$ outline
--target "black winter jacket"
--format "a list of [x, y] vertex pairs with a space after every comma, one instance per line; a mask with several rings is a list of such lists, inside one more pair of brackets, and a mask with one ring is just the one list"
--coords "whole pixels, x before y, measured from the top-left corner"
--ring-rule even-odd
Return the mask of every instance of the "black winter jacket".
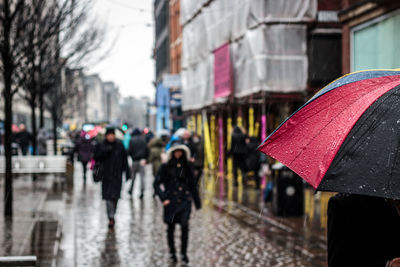
[[[172, 223], [176, 222], [186, 224], [189, 219], [191, 211], [191, 204], [193, 199], [196, 208], [201, 209], [201, 202], [195, 179], [194, 178], [192, 165], [185, 159], [175, 160], [177, 159], [172, 159], [167, 163], [162, 165], [159, 170], [155, 184], [155, 189], [158, 196], [160, 197], [161, 201], [169, 200], [171, 203], [164, 208], [164, 221], [167, 223]], [[163, 184], [164, 190], [160, 189]]]
[[138, 161], [143, 159], [147, 159], [149, 154], [149, 151], [145, 137], [141, 136], [133, 136], [130, 142], [129, 150], [128, 152], [131, 157], [133, 161]]
[[121, 141], [117, 140], [113, 143], [110, 143], [105, 140], [101, 143], [97, 144], [94, 150], [94, 160], [99, 163], [103, 165], [102, 193], [103, 199], [108, 200], [112, 200], [119, 199], [122, 185], [122, 173], [125, 171], [127, 178], [130, 178], [130, 170], [128, 165], [127, 156], [125, 149]]

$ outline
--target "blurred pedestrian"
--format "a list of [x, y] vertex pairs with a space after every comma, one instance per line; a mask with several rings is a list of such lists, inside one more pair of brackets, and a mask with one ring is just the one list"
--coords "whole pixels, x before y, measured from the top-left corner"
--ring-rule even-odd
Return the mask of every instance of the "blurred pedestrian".
[[46, 129], [42, 128], [38, 131], [37, 141], [38, 149], [37, 147], [38, 152], [38, 155], [46, 155], [47, 153], [47, 142], [48, 138], [47, 134]]
[[140, 188], [140, 194], [139, 198], [142, 199], [144, 195], [145, 185], [145, 168], [147, 157], [148, 159], [149, 152], [146, 140], [144, 135], [139, 129], [135, 129], [132, 134], [132, 138], [130, 142], [129, 150], [128, 152], [132, 159], [132, 180], [130, 188], [128, 192], [131, 196], [133, 192], [134, 182], [135, 184], [136, 175], [139, 174], [141, 183]]
[[250, 138], [246, 138], [246, 154], [245, 158], [246, 166], [246, 171], [247, 169], [246, 176], [248, 180], [251, 176], [253, 178], [256, 184], [256, 188], [259, 189], [260, 187], [261, 179], [259, 175], [260, 170], [262, 161], [265, 155], [261, 152], [257, 151], [257, 149], [259, 145], [259, 141], [260, 140], [255, 137], [248, 137]]
[[189, 148], [191, 155], [190, 161], [193, 162], [194, 162], [194, 155], [196, 155], [196, 147], [193, 142], [192, 137], [192, 135], [190, 131], [186, 129], [183, 133], [181, 140], [182, 144], [186, 145]]
[[400, 258], [400, 251], [398, 246], [400, 238], [400, 201], [368, 196], [348, 194], [338, 194], [331, 198], [328, 204], [328, 263], [330, 267], [357, 266], [363, 267], [388, 266], [392, 267], [399, 266]]
[[190, 151], [187, 146], [175, 142], [167, 152], [168, 158], [168, 162], [162, 165], [159, 171], [155, 184], [156, 193], [160, 198], [164, 206], [164, 221], [167, 225], [167, 237], [171, 261], [177, 262], [176, 252], [174, 240], [175, 225], [178, 224], [181, 226], [181, 253], [183, 262], [188, 264], [189, 260], [187, 253], [189, 230], [189, 222], [193, 200], [197, 209], [201, 209], [201, 203], [195, 179], [193, 173], [192, 165], [189, 160], [190, 158]]
[[28, 154], [29, 148], [31, 141], [31, 135], [26, 129], [24, 124], [20, 124], [19, 127], [19, 131], [16, 135], [16, 142], [20, 148], [22, 153], [22, 155], [26, 156]]
[[94, 160], [102, 165], [100, 169], [102, 173], [100, 175], [102, 178], [102, 197], [106, 202], [107, 213], [109, 221], [109, 227], [113, 228], [115, 224], [115, 215], [122, 185], [122, 174], [124, 171], [128, 180], [130, 177], [130, 172], [127, 158], [127, 154], [123, 146], [122, 142], [115, 137], [115, 130], [112, 128], [107, 128], [104, 141], [97, 144], [94, 150]]
[[243, 182], [245, 181], [246, 171], [246, 163], [245, 158], [247, 150], [246, 141], [246, 136], [243, 132], [240, 127], [236, 126], [235, 126], [232, 134], [231, 147], [231, 154], [233, 157], [233, 165], [234, 179], [235, 185], [238, 185], [238, 169], [240, 169], [242, 174]]
[[130, 143], [131, 138], [131, 134], [129, 133], [129, 129], [128, 129], [124, 131], [124, 137], [122, 142], [123, 142], [124, 147], [126, 150], [127, 151], [128, 151]]
[[192, 138], [193, 144], [195, 148], [196, 153], [194, 156], [194, 164], [193, 162], [194, 168], [194, 176], [196, 180], [196, 184], [198, 184], [201, 178], [203, 172], [204, 166], [204, 143], [201, 137], [196, 133], [195, 133]]
[[148, 130], [150, 129], [145, 128], [143, 132], [144, 132], [145, 138], [147, 143], [148, 143], [155, 137], [153, 132], [151, 131]]
[[[149, 151], [150, 149], [148, 161], [152, 164], [152, 172], [155, 180], [158, 171], [162, 163], [162, 159], [161, 156], [167, 143], [162, 137], [156, 137], [151, 140], [149, 144]], [[155, 194], [154, 192], [153, 196], [154, 198]]]
[[84, 184], [86, 184], [87, 170], [87, 165], [90, 161], [92, 157], [93, 149], [94, 144], [92, 139], [88, 133], [84, 131], [81, 131], [80, 136], [80, 138], [77, 142], [75, 146], [75, 151], [77, 152], [78, 156], [78, 161], [80, 161], [82, 165], [83, 169], [83, 178]]

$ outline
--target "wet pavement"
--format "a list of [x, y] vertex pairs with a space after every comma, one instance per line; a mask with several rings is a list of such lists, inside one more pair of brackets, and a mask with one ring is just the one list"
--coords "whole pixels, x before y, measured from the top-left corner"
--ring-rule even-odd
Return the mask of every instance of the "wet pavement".
[[[139, 192], [135, 191], [132, 199], [128, 196], [126, 183], [117, 211], [115, 230], [108, 230], [105, 203], [101, 200], [99, 184], [93, 184], [90, 180], [85, 188], [80, 178], [80, 165], [76, 164], [74, 189], [60, 192], [46, 202], [45, 211], [54, 213], [62, 223], [63, 235], [60, 246], [57, 267], [84, 266], [169, 266], [166, 236], [166, 228], [162, 220], [162, 206], [158, 199], [152, 199], [152, 177], [146, 176], [147, 185], [144, 200], [138, 200]], [[192, 213], [190, 224], [189, 250], [190, 266], [327, 266], [324, 242], [310, 232], [301, 231], [277, 220], [264, 209], [259, 210], [250, 208], [236, 200], [213, 195], [216, 179], [211, 177], [205, 180], [205, 191], [202, 211]], [[179, 249], [179, 228], [176, 235], [176, 244]], [[149, 167], [146, 173], [151, 173]], [[137, 183], [135, 190], [139, 189]]]
[[[13, 219], [5, 218], [3, 215], [3, 201], [0, 202], [0, 256], [14, 256], [31, 255], [31, 240], [32, 234], [35, 229], [37, 221], [40, 219], [41, 211], [43, 207], [54, 177], [41, 177], [33, 183], [31, 176], [19, 176], [18, 178], [14, 178], [13, 185], [13, 195], [14, 199], [13, 204]], [[4, 200], [4, 180], [3, 177], [0, 181], [0, 199]]]

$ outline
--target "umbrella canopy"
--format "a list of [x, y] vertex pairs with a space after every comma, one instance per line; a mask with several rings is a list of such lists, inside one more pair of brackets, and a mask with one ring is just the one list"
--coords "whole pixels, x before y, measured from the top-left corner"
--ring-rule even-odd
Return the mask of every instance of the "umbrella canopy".
[[285, 121], [269, 136], [258, 149], [264, 153], [278, 160], [298, 174], [316, 189], [324, 191], [332, 191], [376, 196], [396, 199], [400, 199], [400, 156], [398, 152], [400, 144], [400, 69], [395, 70], [375, 70], [352, 73], [333, 82], [324, 88]]

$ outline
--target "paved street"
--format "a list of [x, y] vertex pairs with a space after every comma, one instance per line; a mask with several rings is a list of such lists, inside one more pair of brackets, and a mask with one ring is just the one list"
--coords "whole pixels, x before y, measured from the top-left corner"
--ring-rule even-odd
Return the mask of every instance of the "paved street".
[[[57, 211], [62, 220], [64, 233], [60, 248], [60, 255], [58, 261], [58, 267], [86, 266], [168, 266], [165, 226], [162, 220], [162, 207], [158, 200], [152, 198], [151, 183], [153, 178], [147, 177], [147, 190], [143, 201], [139, 200], [137, 190], [131, 200], [125, 189], [122, 198], [119, 203], [115, 230], [108, 230], [105, 206], [100, 196], [100, 185], [89, 182], [87, 186], [83, 187], [80, 178], [80, 169], [76, 164], [75, 188], [69, 193], [63, 193], [62, 201], [56, 198], [47, 202], [47, 210]], [[239, 211], [235, 212], [235, 207], [216, 209], [212, 199], [207, 199], [202, 210], [193, 214], [191, 222], [189, 256], [191, 261], [190, 266], [325, 266], [324, 262], [302, 246], [294, 236], [279, 228], [253, 218], [242, 219], [244, 215]], [[179, 237], [177, 233], [177, 243], [179, 248]]]

